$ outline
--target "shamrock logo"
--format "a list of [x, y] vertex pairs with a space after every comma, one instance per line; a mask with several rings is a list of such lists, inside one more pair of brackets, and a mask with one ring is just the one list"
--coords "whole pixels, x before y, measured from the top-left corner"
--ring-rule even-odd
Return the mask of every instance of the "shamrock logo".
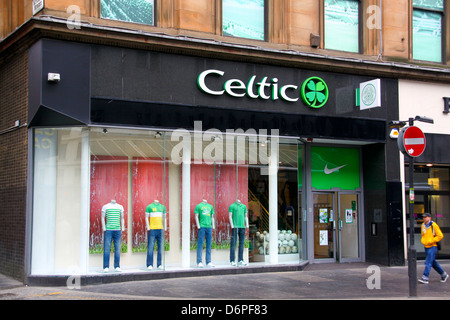
[[329, 94], [327, 85], [321, 78], [317, 77], [311, 77], [304, 82], [301, 89], [301, 93], [303, 101], [309, 106], [313, 108], [320, 108], [327, 102]]

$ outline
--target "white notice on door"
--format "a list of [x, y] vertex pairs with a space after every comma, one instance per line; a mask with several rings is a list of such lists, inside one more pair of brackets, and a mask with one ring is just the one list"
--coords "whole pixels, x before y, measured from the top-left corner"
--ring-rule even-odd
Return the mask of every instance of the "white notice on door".
[[319, 245], [322, 246], [327, 246], [328, 244], [328, 230], [319, 230]]

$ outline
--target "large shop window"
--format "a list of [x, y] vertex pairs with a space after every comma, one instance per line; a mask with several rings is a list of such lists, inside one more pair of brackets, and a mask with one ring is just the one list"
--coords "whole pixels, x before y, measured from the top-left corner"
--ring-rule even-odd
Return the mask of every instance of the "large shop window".
[[222, 15], [223, 35], [259, 40], [265, 40], [265, 0], [253, 0], [249, 1], [235, 0], [222, 0]]
[[325, 45], [325, 49], [337, 50], [351, 52], [359, 52], [360, 8], [360, 2], [357, 0], [325, 0]]
[[35, 129], [32, 261], [32, 274], [109, 273], [120, 271], [151, 272], [184, 268], [239, 267], [271, 263], [298, 263], [305, 257], [301, 216], [301, 200], [303, 149], [295, 139], [275, 139], [269, 135], [224, 133], [218, 131], [194, 133], [165, 132], [107, 128], [75, 129]]
[[[424, 248], [421, 244], [421, 236], [420, 227], [423, 222], [422, 213], [429, 212], [432, 216], [432, 220], [436, 222], [440, 227], [444, 235], [444, 239], [441, 242], [442, 246], [442, 250], [437, 253], [442, 257], [450, 257], [450, 170], [448, 167], [430, 166], [417, 164], [414, 168], [414, 190], [415, 194], [414, 213], [415, 242], [419, 258], [424, 258]], [[405, 199], [409, 200], [409, 170], [407, 165], [405, 171]], [[409, 220], [409, 206], [407, 203], [406, 208], [406, 219]], [[409, 226], [409, 221], [406, 225]]]
[[101, 0], [101, 18], [131, 22], [144, 24], [151, 25], [155, 25], [155, 0]]
[[436, 62], [442, 62], [442, 34], [444, 10], [444, 0], [413, 0], [413, 58], [417, 60], [422, 60]]

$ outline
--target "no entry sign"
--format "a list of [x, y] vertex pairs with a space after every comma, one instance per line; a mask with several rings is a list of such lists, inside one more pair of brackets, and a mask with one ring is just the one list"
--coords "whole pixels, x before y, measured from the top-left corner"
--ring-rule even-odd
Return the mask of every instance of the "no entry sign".
[[398, 139], [398, 146], [400, 150], [406, 155], [413, 157], [419, 157], [424, 152], [426, 145], [426, 139], [424, 134], [421, 129], [415, 126], [408, 126], [410, 127], [403, 128], [400, 132]]

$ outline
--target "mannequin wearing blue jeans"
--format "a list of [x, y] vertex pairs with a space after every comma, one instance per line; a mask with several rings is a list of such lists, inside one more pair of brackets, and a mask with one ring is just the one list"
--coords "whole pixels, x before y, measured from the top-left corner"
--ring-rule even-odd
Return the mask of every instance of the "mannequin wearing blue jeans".
[[150, 229], [148, 232], [148, 240], [147, 261], [147, 269], [148, 267], [153, 266], [153, 262], [154, 258], [153, 257], [155, 241], [156, 241], [158, 249], [157, 254], [157, 264], [158, 268], [162, 268], [162, 235], [163, 229]]
[[156, 242], [158, 248], [157, 255], [157, 269], [163, 269], [162, 261], [163, 245], [163, 233], [165, 229], [166, 223], [166, 209], [164, 205], [159, 202], [159, 200], [154, 200], [154, 202], [146, 207], [145, 214], [145, 218], [146, 228], [148, 232], [147, 264], [147, 269], [152, 271], [153, 267], [154, 246]]
[[203, 228], [203, 227], [198, 229], [197, 253], [197, 262], [198, 266], [202, 261], [202, 256], [203, 244], [204, 238], [206, 241], [206, 249], [205, 260], [207, 265], [211, 266], [211, 254], [212, 232], [212, 228]]
[[110, 203], [106, 204], [102, 208], [101, 217], [102, 229], [104, 232], [104, 241], [103, 264], [103, 271], [108, 273], [109, 269], [109, 262], [110, 258], [111, 242], [114, 241], [114, 246], [115, 250], [114, 255], [114, 267], [116, 272], [121, 272], [120, 265], [121, 236], [121, 232], [125, 230], [124, 215], [124, 210], [122, 205], [115, 202], [117, 201], [112, 199]]
[[110, 253], [111, 247], [111, 243], [113, 240], [114, 244], [114, 267], [118, 272], [117, 268], [120, 268], [120, 261], [121, 239], [121, 231], [119, 230], [106, 230], [105, 233], [104, 244], [103, 267], [105, 269], [109, 268]]
[[208, 204], [206, 200], [204, 200], [199, 204], [197, 205], [194, 212], [195, 216], [195, 220], [198, 231], [197, 248], [197, 267], [203, 267], [202, 258], [203, 242], [206, 238], [206, 256], [205, 258], [207, 267], [215, 267], [211, 260], [212, 229], [215, 229], [214, 209], [212, 205]]
[[244, 253], [245, 234], [246, 230], [249, 226], [247, 208], [238, 198], [229, 208], [229, 219], [230, 225], [232, 229], [231, 241], [230, 254], [230, 262], [233, 267], [237, 265], [235, 258], [236, 254], [235, 252], [237, 239], [239, 236], [239, 240], [238, 242], [239, 246], [238, 255], [238, 261], [239, 266], [246, 266], [247, 264], [244, 260], [243, 251]]

